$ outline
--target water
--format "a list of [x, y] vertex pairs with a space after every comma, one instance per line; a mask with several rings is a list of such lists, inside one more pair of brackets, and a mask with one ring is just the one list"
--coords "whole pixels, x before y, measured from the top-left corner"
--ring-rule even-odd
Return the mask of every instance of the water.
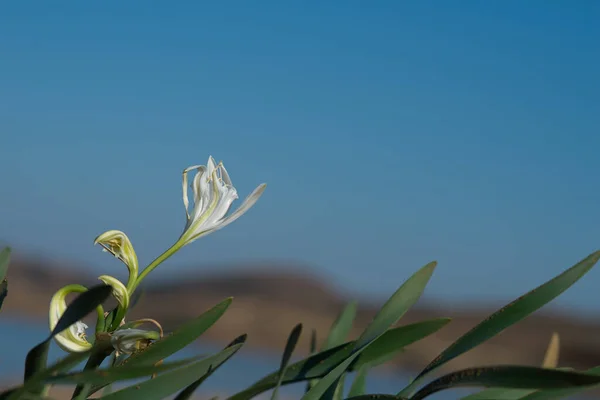
[[[267, 355], [242, 348], [239, 352], [218, 370], [202, 385], [203, 391], [210, 393], [233, 394], [246, 388], [259, 379], [277, 369], [280, 361], [278, 357]], [[0, 344], [0, 376], [13, 383], [21, 379], [26, 353], [48, 335], [48, 329], [46, 325], [15, 318], [9, 318], [5, 315], [0, 318], [0, 331], [3, 339]], [[382, 371], [375, 370], [367, 378], [367, 388], [369, 393], [396, 393], [409, 382], [408, 376], [396, 372]], [[220, 350], [218, 347], [205, 344], [201, 344], [189, 346], [178, 354], [175, 359], [210, 353]], [[280, 398], [300, 398], [306, 383], [299, 383], [282, 388]], [[429, 397], [433, 400], [447, 400], [459, 398], [471, 392], [467, 390], [454, 390], [445, 392]], [[53, 362], [66, 354], [54, 344], [50, 348], [49, 362]], [[348, 390], [353, 378], [352, 373], [345, 382]]]

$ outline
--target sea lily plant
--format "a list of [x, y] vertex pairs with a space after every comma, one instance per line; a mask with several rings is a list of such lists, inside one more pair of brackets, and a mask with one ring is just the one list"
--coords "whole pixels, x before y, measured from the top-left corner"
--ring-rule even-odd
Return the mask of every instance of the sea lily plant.
[[[129, 354], [148, 345], [162, 336], [162, 328], [157, 321], [146, 319], [125, 323], [125, 318], [130, 305], [130, 299], [139, 285], [150, 272], [180, 249], [198, 239], [229, 225], [249, 210], [258, 200], [266, 188], [266, 184], [260, 184], [235, 211], [229, 213], [233, 203], [239, 196], [225, 167], [221, 161], [217, 164], [211, 155], [206, 165], [197, 165], [186, 168], [183, 172], [182, 182], [186, 221], [182, 234], [175, 243], [140, 272], [136, 253], [130, 240], [126, 234], [117, 230], [110, 230], [98, 236], [94, 242], [125, 264], [130, 274], [126, 285], [111, 275], [102, 275], [98, 279], [111, 287], [113, 296], [117, 303], [116, 309], [110, 312], [105, 312], [101, 305], [97, 307], [97, 316], [96, 333], [108, 333], [116, 354]], [[54, 337], [58, 345], [64, 350], [71, 353], [83, 352], [92, 348], [92, 344], [88, 339], [87, 332], [88, 326], [79, 321]], [[54, 329], [67, 307], [66, 299], [69, 294], [86, 292], [87, 288], [81, 285], [67, 285], [57, 291], [50, 301], [49, 322], [50, 331]], [[158, 327], [158, 331], [140, 329], [136, 327], [146, 322], [151, 322]], [[189, 186], [191, 186], [192, 208], [190, 205]], [[195, 172], [191, 182], [187, 176]]]

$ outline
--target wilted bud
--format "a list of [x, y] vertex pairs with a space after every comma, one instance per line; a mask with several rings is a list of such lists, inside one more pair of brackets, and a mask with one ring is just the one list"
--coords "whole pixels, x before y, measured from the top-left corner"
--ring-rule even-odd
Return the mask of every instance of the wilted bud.
[[111, 230], [102, 234], [95, 239], [94, 244], [100, 244], [104, 249], [112, 254], [123, 262], [129, 270], [130, 276], [130, 281], [136, 278], [138, 273], [138, 262], [136, 254], [130, 241], [126, 235], [123, 232], [115, 230]]
[[127, 290], [123, 283], [117, 279], [111, 276], [107, 275], [103, 275], [97, 278], [112, 288], [112, 293], [115, 298], [123, 310], [127, 310], [129, 306], [129, 295]]
[[113, 346], [119, 353], [130, 354], [137, 350], [140, 350], [148, 346], [153, 340], [157, 340], [160, 336], [158, 332], [138, 329], [127, 328], [118, 330], [112, 333], [111, 339], [111, 343]]
[[[68, 352], [82, 352], [91, 349], [92, 345], [86, 340], [85, 330], [89, 326], [79, 321], [74, 324], [54, 337], [59, 347]], [[71, 293], [77, 292], [78, 293], [84, 292], [88, 289], [80, 285], [68, 285], [58, 291], [51, 299], [49, 313], [49, 327], [52, 332], [67, 308], [66, 300], [66, 296]]]

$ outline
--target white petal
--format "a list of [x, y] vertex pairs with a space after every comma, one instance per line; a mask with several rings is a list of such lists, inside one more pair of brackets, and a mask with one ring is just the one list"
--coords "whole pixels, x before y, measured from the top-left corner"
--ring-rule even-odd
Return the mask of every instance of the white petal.
[[244, 201], [234, 212], [225, 218], [219, 223], [211, 227], [206, 230], [199, 231], [196, 235], [191, 238], [190, 242], [215, 231], [221, 229], [226, 226], [233, 222], [240, 217], [252, 207], [257, 201], [265, 190], [267, 185], [263, 183], [256, 188]]
[[235, 188], [222, 185], [220, 189], [220, 197], [219, 201], [217, 205], [209, 217], [204, 224], [208, 230], [212, 226], [219, 223], [222, 218], [226, 215], [230, 208], [234, 200], [238, 198], [237, 192]]
[[221, 168], [222, 174], [222, 178], [226, 185], [231, 186], [233, 186], [229, 175], [226, 169], [222, 163]]
[[212, 175], [213, 171], [216, 169], [217, 165], [217, 164], [212, 156], [210, 156], [208, 161], [207, 163], [207, 167], [209, 175]]
[[194, 194], [194, 209], [191, 214], [195, 214], [201, 211], [205, 205], [202, 196], [203, 191], [202, 190], [202, 181], [206, 180], [206, 176], [207, 172], [206, 167], [202, 166], [198, 168], [198, 169], [193, 181], [192, 186], [192, 190]]

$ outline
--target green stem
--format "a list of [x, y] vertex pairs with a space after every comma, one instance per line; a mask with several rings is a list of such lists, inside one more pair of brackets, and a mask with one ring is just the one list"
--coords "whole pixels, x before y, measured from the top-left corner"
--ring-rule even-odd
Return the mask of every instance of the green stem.
[[[92, 370], [97, 368], [101, 365], [105, 358], [109, 356], [113, 352], [113, 348], [110, 342], [110, 339], [97, 340], [97, 343], [84, 367], [84, 371]], [[71, 398], [72, 399], [86, 399], [92, 387], [93, 384], [87, 383], [77, 385]]]
[[98, 305], [96, 309], [97, 313], [96, 332], [96, 333], [105, 331], [105, 323], [104, 310], [102, 306], [103, 305]]
[[116, 310], [115, 315], [109, 328], [110, 332], [112, 332], [118, 328], [119, 328], [121, 322], [125, 316], [127, 311], [128, 310], [124, 309], [121, 305], [119, 305]]
[[159, 256], [141, 272], [137, 279], [133, 282], [132, 286], [128, 284], [127, 288], [130, 295], [131, 296], [140, 283], [150, 272], [180, 249], [183, 245], [181, 239]]

